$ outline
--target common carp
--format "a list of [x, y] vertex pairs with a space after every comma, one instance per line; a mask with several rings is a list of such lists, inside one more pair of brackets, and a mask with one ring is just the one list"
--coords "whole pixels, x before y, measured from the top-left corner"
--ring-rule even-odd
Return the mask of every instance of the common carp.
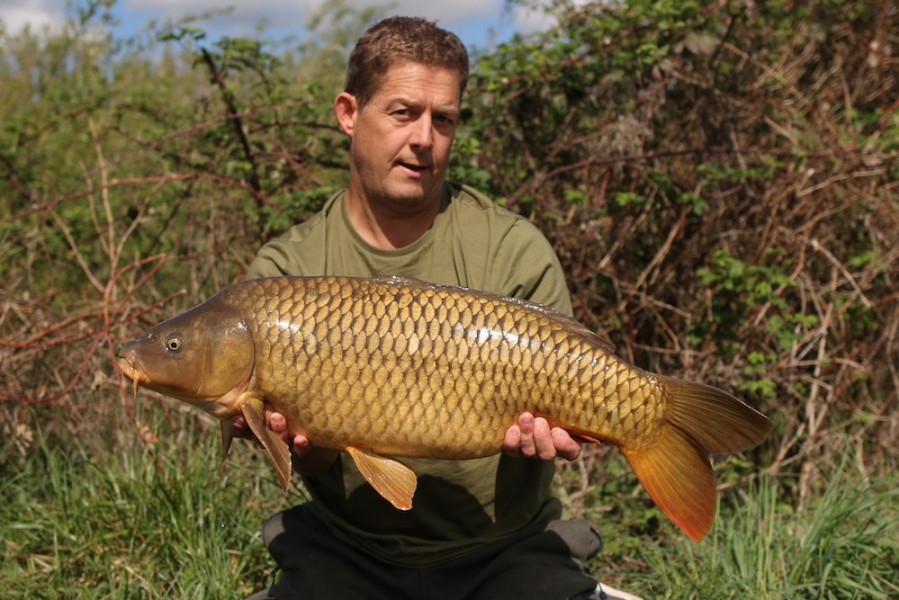
[[191, 403], [222, 419], [225, 451], [230, 443], [230, 419], [241, 414], [270, 455], [285, 490], [291, 477], [289, 446], [262, 424], [265, 402], [284, 414], [291, 436], [301, 432], [317, 446], [347, 451], [369, 483], [398, 509], [411, 509], [417, 475], [394, 457], [473, 458], [501, 452], [505, 430], [526, 410], [582, 439], [613, 444], [621, 451], [647, 492], [666, 515], [694, 540], [703, 539], [713, 523], [717, 495], [708, 453], [736, 452], [759, 444], [772, 426], [769, 419], [732, 395], [712, 387], [646, 372], [617, 357], [602, 339], [575, 320], [537, 304], [487, 293], [402, 278], [279, 277], [244, 281], [225, 288], [205, 302], [158, 325], [121, 347], [119, 366], [134, 383]]

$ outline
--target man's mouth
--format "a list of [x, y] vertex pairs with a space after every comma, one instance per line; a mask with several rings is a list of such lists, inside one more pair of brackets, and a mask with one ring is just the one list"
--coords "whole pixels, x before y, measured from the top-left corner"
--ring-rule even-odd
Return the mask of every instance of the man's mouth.
[[402, 167], [406, 169], [417, 173], [421, 173], [426, 171], [430, 168], [427, 166], [409, 163], [404, 162], [400, 161], [398, 164]]

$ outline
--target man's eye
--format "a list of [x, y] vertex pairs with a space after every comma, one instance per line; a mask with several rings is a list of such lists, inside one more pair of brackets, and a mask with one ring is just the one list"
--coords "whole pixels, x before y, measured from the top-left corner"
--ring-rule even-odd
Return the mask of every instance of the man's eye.
[[436, 116], [434, 120], [434, 124], [442, 131], [446, 133], [450, 133], [455, 129], [457, 125], [456, 120], [451, 117], [445, 116]]

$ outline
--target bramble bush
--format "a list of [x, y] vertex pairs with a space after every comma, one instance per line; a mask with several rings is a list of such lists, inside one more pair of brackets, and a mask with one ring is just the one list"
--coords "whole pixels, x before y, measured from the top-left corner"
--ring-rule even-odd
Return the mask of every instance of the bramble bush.
[[844, 445], [837, 434], [847, 433], [861, 451], [859, 460], [874, 472], [888, 466], [889, 448], [896, 442], [899, 347], [897, 343], [897, 264], [899, 109], [895, 50], [898, 32], [894, 4], [835, 1], [802, 6], [777, 2], [754, 4], [632, 1], [619, 5], [552, 4], [557, 26], [544, 35], [515, 39], [478, 59], [465, 134], [478, 142], [457, 148], [456, 159], [481, 186], [539, 224], [554, 243], [568, 274], [578, 318], [609, 333], [620, 352], [646, 368], [697, 379], [735, 391], [774, 417], [778, 426], [759, 455], [770, 472], [802, 474], [800, 486], [809, 486], [819, 463], [831, 464]]

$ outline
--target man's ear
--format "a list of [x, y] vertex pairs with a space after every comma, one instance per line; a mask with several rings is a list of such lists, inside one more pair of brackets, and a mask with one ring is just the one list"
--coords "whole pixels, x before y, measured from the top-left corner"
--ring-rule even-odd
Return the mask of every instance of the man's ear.
[[353, 137], [355, 122], [359, 108], [355, 97], [347, 92], [343, 92], [336, 97], [334, 103], [334, 110], [341, 128], [348, 137]]

